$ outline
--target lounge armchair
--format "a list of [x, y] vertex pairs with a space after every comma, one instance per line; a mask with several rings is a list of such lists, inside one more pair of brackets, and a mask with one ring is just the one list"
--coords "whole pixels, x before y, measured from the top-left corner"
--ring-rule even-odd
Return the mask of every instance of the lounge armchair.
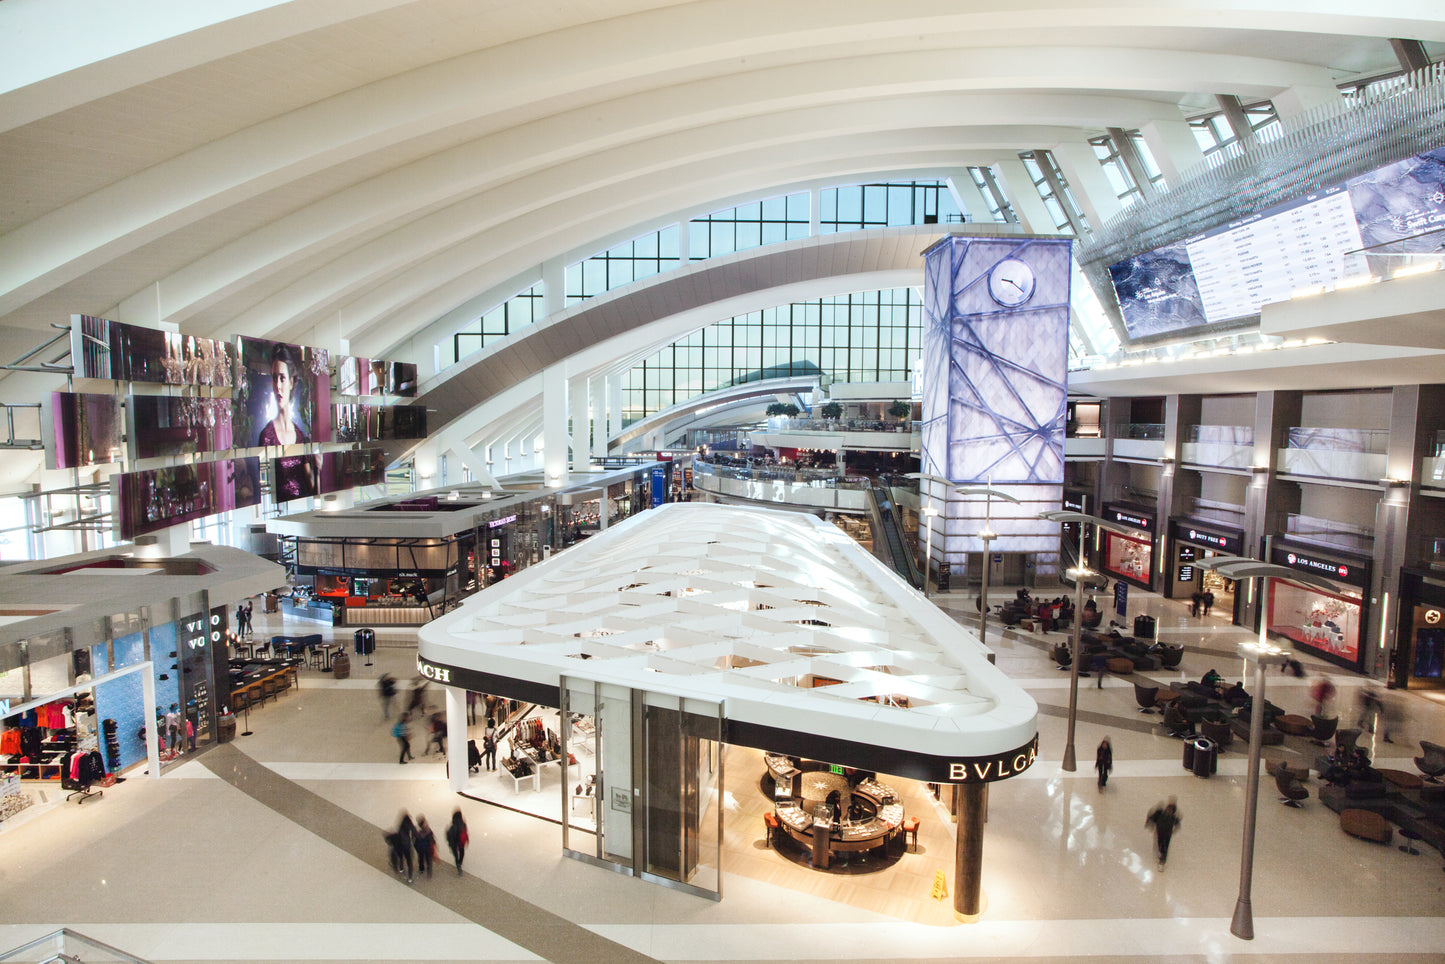
[[1184, 650], [1182, 646], [1161, 645], [1156, 653], [1160, 661], [1160, 665], [1165, 669], [1175, 669], [1181, 664]]
[[1281, 771], [1285, 772], [1296, 782], [1303, 782], [1309, 779], [1310, 772], [1308, 768], [1298, 768], [1290, 767], [1287, 761], [1281, 760], [1266, 760], [1265, 769], [1271, 776], [1275, 776]]
[[1325, 746], [1334, 736], [1338, 726], [1338, 717], [1323, 717], [1312, 714], [1310, 718], [1312, 726], [1312, 730], [1308, 735], [1311, 742], [1319, 746]]
[[1176, 700], [1166, 705], [1163, 714], [1163, 725], [1172, 737], [1183, 738], [1194, 734], [1195, 725], [1188, 717]]
[[1273, 772], [1277, 788], [1281, 795], [1280, 802], [1289, 807], [1300, 808], [1300, 801], [1308, 798], [1309, 794], [1308, 790], [1294, 778], [1293, 773], [1286, 768], [1280, 768]]
[[1222, 720], [1206, 719], [1200, 722], [1200, 729], [1203, 735], [1215, 742], [1221, 751], [1232, 743], [1233, 733], [1228, 723]]
[[1135, 681], [1134, 686], [1136, 701], [1140, 708], [1139, 713], [1148, 713], [1159, 712], [1157, 698], [1159, 690], [1159, 686], [1145, 686]]
[[1437, 744], [1422, 740], [1421, 744], [1423, 756], [1415, 757], [1414, 761], [1427, 780], [1436, 783], [1441, 782], [1440, 778], [1445, 772], [1445, 748]]

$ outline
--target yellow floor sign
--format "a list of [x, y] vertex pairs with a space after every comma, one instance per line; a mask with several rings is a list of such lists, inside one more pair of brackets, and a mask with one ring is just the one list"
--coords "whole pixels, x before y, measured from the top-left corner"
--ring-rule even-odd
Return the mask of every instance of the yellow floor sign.
[[945, 873], [941, 870], [937, 870], [934, 879], [931, 891], [931, 897], [936, 900], [945, 900], [948, 896], [948, 891]]

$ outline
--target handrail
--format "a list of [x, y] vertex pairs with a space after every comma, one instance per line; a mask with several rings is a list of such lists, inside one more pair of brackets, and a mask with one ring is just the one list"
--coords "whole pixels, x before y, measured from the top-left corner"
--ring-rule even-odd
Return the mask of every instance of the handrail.
[[[25, 962], [29, 964], [50, 964], [54, 962], [71, 962], [107, 960], [124, 964], [150, 964], [145, 960], [93, 939], [69, 928], [63, 927], [0, 955], [0, 962]], [[48, 956], [32, 956], [31, 951], [48, 951]], [[111, 956], [103, 958], [96, 957], [94, 952]]]

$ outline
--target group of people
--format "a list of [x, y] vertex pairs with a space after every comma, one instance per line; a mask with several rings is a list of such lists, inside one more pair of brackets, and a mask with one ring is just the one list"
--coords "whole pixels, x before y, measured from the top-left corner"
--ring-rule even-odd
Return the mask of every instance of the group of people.
[[[393, 870], [411, 883], [419, 872], [431, 878], [436, 857], [436, 842], [435, 835], [424, 816], [419, 815], [414, 822], [409, 813], [403, 810], [397, 829], [385, 837]], [[453, 856], [457, 874], [461, 875], [464, 856], [469, 843], [468, 829], [461, 812], [457, 808], [445, 833], [446, 842]]]
[[1050, 632], [1056, 628], [1071, 624], [1074, 617], [1074, 608], [1072, 603], [1065, 595], [1047, 600], [1033, 600], [1025, 587], [1017, 591], [1016, 598], [1010, 606], [1023, 617], [1032, 619], [1040, 632]]
[[252, 617], [254, 602], [247, 600], [236, 607], [236, 630], [239, 637], [246, 637], [252, 635], [253, 631], [252, 622]]
[[1212, 591], [1206, 589], [1202, 591], [1196, 589], [1191, 596], [1190, 615], [1194, 617], [1202, 616], [1208, 616], [1215, 601], [1215, 597]]
[[[1154, 831], [1158, 864], [1161, 871], [1166, 864], [1172, 836], [1181, 823], [1176, 797], [1170, 796], [1168, 800], [1152, 808], [1146, 817], [1145, 825]], [[1097, 747], [1095, 767], [1100, 791], [1104, 790], [1113, 767], [1112, 743], [1106, 735]]]

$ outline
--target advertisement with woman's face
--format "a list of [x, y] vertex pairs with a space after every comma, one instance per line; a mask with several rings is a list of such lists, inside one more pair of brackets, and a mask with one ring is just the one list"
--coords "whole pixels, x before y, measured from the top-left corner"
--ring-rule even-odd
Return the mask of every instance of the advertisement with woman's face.
[[237, 347], [238, 369], [233, 396], [235, 441], [237, 446], [272, 447], [331, 440], [330, 395], [330, 376], [326, 350], [258, 339], [239, 338]]

